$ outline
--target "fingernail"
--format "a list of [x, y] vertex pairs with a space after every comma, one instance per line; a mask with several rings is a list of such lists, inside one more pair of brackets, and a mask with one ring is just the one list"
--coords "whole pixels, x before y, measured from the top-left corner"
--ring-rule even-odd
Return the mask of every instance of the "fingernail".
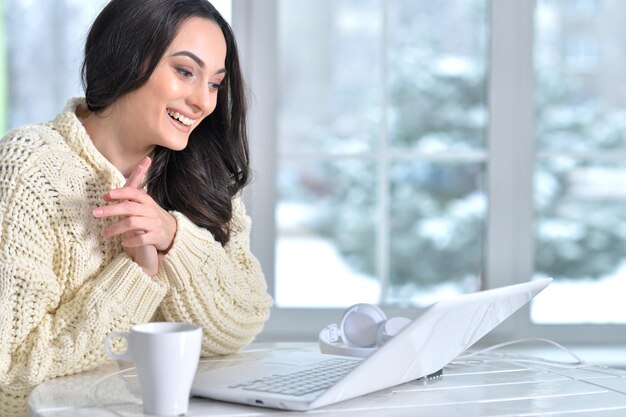
[[116, 193], [117, 195], [117, 191], [115, 190], [110, 190], [108, 194], [110, 198], [111, 196], [112, 198], [115, 197]]
[[103, 214], [103, 210], [100, 208], [96, 208], [92, 210], [92, 212], [94, 217], [99, 217]]

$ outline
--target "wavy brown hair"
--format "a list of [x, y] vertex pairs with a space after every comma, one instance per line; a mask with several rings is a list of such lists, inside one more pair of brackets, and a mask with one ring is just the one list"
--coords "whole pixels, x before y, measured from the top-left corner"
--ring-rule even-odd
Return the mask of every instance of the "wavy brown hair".
[[82, 78], [88, 109], [94, 112], [102, 112], [119, 98], [145, 84], [152, 74], [164, 53], [185, 21], [194, 17], [209, 19], [220, 27], [225, 37], [227, 49], [225, 64], [227, 72], [218, 95], [215, 110], [192, 131], [187, 147], [179, 152], [158, 146], [154, 152], [152, 166], [147, 176], [147, 192], [163, 209], [179, 211], [197, 225], [210, 231], [223, 246], [229, 241], [232, 212], [232, 199], [249, 181], [249, 154], [246, 123], [246, 105], [244, 84], [233, 31], [217, 10], [207, 0], [111, 0], [94, 21], [87, 38], [82, 73]]

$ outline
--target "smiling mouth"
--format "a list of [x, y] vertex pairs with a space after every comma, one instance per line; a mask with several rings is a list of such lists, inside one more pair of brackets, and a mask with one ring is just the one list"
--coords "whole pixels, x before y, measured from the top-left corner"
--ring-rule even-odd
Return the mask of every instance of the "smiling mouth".
[[195, 122], [195, 120], [189, 118], [177, 112], [167, 109], [167, 114], [173, 119], [185, 126], [192, 126]]

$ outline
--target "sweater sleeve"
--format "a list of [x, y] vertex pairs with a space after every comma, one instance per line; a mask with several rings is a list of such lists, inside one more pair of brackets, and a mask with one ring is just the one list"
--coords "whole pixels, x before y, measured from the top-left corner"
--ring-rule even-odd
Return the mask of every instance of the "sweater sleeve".
[[159, 276], [168, 282], [170, 287], [160, 307], [160, 312], [167, 321], [191, 322], [201, 325], [203, 329], [202, 356], [230, 353], [249, 343], [261, 330], [268, 317], [272, 301], [267, 292], [267, 287], [258, 260], [251, 254], [249, 246], [250, 220], [240, 199], [236, 197], [233, 201], [233, 220], [234, 230], [231, 234], [231, 239], [224, 247], [216, 241], [210, 232], [197, 226], [182, 214], [173, 212], [178, 224], [178, 231], [172, 247], [162, 260], [159, 270]]
[[167, 290], [166, 285], [151, 279], [126, 253], [121, 253], [81, 285], [71, 298], [64, 296], [63, 288], [72, 284], [71, 279], [58, 265], [60, 257], [72, 257], [72, 245], [63, 234], [62, 228], [56, 227], [62, 219], [56, 218], [52, 196], [43, 195], [38, 184], [31, 184], [26, 180], [12, 178], [0, 186], [0, 390], [6, 396], [21, 397], [35, 385], [53, 377], [79, 372], [93, 367], [104, 358], [104, 338], [110, 331], [130, 328], [131, 324], [149, 321]]

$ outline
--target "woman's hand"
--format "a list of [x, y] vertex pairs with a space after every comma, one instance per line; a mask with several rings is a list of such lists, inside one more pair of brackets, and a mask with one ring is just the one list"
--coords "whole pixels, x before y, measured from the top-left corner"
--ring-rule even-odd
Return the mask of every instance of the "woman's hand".
[[101, 207], [100, 213], [94, 213], [96, 217], [104, 217], [119, 216], [124, 218], [119, 221], [110, 225], [102, 231], [103, 236], [110, 237], [131, 232], [140, 232], [129, 238], [125, 235], [122, 245], [129, 248], [152, 245], [160, 252], [166, 252], [172, 245], [177, 229], [177, 224], [175, 218], [157, 204], [144, 190], [130, 187], [126, 187], [118, 189], [113, 189], [103, 197], [108, 202], [120, 201], [116, 204]]
[[144, 190], [139, 187], [151, 163], [150, 158], [146, 157], [137, 167], [131, 175], [123, 188], [110, 190], [104, 197], [105, 201], [118, 203], [97, 208], [93, 210], [94, 217], [101, 218], [118, 216], [122, 219], [102, 230], [103, 237], [123, 236], [122, 244], [133, 260], [142, 266], [148, 274], [155, 275], [158, 269], [158, 251], [165, 252], [171, 247], [177, 230], [177, 224], [175, 218], [159, 206]]

